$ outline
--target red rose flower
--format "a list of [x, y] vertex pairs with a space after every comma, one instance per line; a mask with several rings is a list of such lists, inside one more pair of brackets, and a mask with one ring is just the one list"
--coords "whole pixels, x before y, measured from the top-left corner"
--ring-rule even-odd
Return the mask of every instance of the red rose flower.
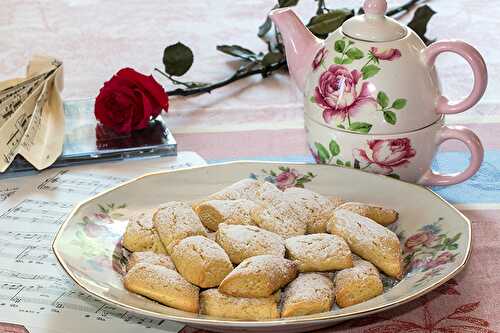
[[153, 77], [141, 74], [130, 68], [124, 68], [115, 74], [109, 81], [105, 82], [96, 99], [95, 106], [95, 117], [105, 126], [121, 134], [129, 133], [134, 130], [141, 129], [148, 127], [150, 120], [155, 118], [161, 113], [162, 109], [168, 111], [168, 97], [161, 85], [157, 83]]
[[423, 245], [430, 246], [431, 244], [436, 238], [432, 233], [428, 232], [422, 232], [414, 235], [408, 238], [405, 243], [405, 250], [410, 251], [421, 245]]

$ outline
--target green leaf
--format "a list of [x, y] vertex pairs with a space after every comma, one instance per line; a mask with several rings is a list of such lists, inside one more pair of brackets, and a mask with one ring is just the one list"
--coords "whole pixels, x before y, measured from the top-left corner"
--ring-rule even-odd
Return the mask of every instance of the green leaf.
[[451, 244], [446, 248], [449, 250], [456, 250], [458, 248], [458, 244]]
[[282, 8], [287, 7], [294, 6], [298, 4], [299, 0], [278, 0], [279, 7]]
[[330, 155], [328, 151], [323, 145], [319, 143], [315, 143], [315, 147], [316, 147], [318, 151], [318, 155], [322, 163], [326, 163], [329, 161], [330, 157]]
[[451, 242], [454, 243], [461, 237], [462, 233], [460, 233], [456, 234], [452, 239], [451, 237]]
[[372, 64], [373, 65], [364, 66], [361, 70], [363, 75], [363, 79], [365, 79], [365, 80], [376, 75], [380, 70], [381, 69], [377, 66]]
[[354, 122], [349, 126], [349, 130], [361, 133], [369, 133], [372, 127], [372, 125], [367, 123], [361, 122]]
[[351, 163], [352, 162], [349, 161], [345, 162], [345, 165], [344, 163], [345, 167], [349, 167], [350, 169], [351, 165]]
[[335, 57], [334, 60], [335, 64], [342, 64], [343, 62], [342, 58], [340, 57]]
[[392, 111], [384, 111], [384, 118], [386, 122], [392, 125], [395, 125], [397, 121], [397, 119], [396, 114]]
[[361, 59], [365, 56], [364, 55], [363, 51], [358, 48], [350, 48], [346, 53], [347, 56], [351, 59], [356, 60]]
[[328, 34], [338, 29], [343, 23], [345, 21], [354, 15], [354, 11], [347, 9], [336, 9], [323, 14], [317, 15], [311, 18], [311, 19], [307, 26], [312, 33], [316, 35], [323, 35]]
[[316, 102], [316, 100], [314, 96], [310, 96], [309, 100], [310, 102], [315, 104]]
[[393, 108], [397, 110], [400, 110], [405, 108], [407, 104], [407, 100], [402, 98], [398, 99], [397, 99], [393, 102], [392, 107]]
[[353, 61], [353, 59], [347, 57], [343, 59], [342, 64], [351, 64]]
[[341, 129], [345, 129], [345, 126], [341, 124], [338, 124], [337, 127]]
[[173, 76], [181, 76], [189, 70], [193, 63], [194, 58], [193, 53], [190, 48], [183, 44], [179, 42], [165, 48], [163, 56], [163, 63], [165, 67], [165, 72]]
[[257, 34], [259, 38], [263, 38], [272, 28], [272, 22], [270, 18], [268, 16], [262, 25], [259, 26], [258, 30], [258, 34]]
[[427, 31], [427, 27], [428, 23], [432, 17], [436, 12], [427, 5], [425, 5], [418, 8], [415, 12], [414, 16], [408, 24], [411, 29], [417, 33], [427, 45], [432, 41], [425, 37]]
[[329, 149], [332, 157], [333, 157], [337, 156], [340, 152], [340, 147], [338, 143], [334, 140], [332, 139], [329, 144]]
[[400, 176], [396, 174], [390, 174], [387, 176], [395, 179], [398, 179], [399, 181], [400, 177]]
[[256, 60], [256, 54], [252, 51], [238, 45], [217, 45], [216, 49], [221, 52], [238, 58], [250, 61], [252, 61]]
[[283, 54], [279, 52], [270, 52], [266, 54], [265, 55], [262, 60], [262, 65], [266, 67], [280, 62], [283, 58]]
[[335, 51], [339, 53], [343, 53], [345, 48], [345, 41], [343, 40], [337, 40], [335, 43]]
[[338, 159], [336, 160], [336, 164], [340, 166], [344, 166], [344, 164], [342, 160]]
[[389, 106], [389, 98], [386, 93], [385, 93], [382, 91], [380, 91], [377, 96], [377, 101], [380, 106], [385, 109], [386, 108]]

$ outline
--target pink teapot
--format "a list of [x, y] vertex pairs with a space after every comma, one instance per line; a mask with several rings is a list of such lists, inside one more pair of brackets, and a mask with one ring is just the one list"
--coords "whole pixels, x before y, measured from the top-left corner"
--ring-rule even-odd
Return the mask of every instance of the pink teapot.
[[[388, 5], [385, 0], [365, 0], [363, 8], [366, 14], [356, 16], [348, 20], [324, 41], [315, 38], [290, 8], [274, 10], [270, 15], [283, 37], [289, 70], [294, 81], [305, 96], [305, 123], [310, 149], [318, 162], [358, 168], [426, 185], [448, 185], [463, 181], [473, 175], [478, 170], [483, 158], [483, 148], [477, 136], [466, 128], [444, 126], [443, 115], [463, 112], [474, 106], [484, 94], [487, 84], [487, 70], [484, 60], [477, 50], [463, 41], [451, 40], [437, 42], [427, 47], [417, 34], [409, 28], [384, 15]], [[445, 52], [453, 52], [463, 57], [471, 66], [474, 77], [474, 85], [471, 93], [460, 102], [452, 103], [442, 94], [434, 63], [438, 55]], [[429, 168], [438, 146], [448, 139], [455, 139], [465, 142], [472, 154], [471, 163], [465, 171], [457, 175], [438, 175]]]

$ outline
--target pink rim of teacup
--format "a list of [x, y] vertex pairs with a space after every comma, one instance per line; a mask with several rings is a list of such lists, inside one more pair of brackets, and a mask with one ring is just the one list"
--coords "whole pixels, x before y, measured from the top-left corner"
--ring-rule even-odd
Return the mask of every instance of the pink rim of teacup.
[[[444, 116], [434, 123], [419, 130], [396, 134], [383, 134], [379, 135], [356, 133], [332, 129], [306, 116], [305, 123], [309, 144], [311, 151], [317, 162], [352, 167], [369, 172], [391, 176], [402, 180], [428, 186], [443, 186], [461, 183], [474, 175], [479, 169], [484, 157], [484, 149], [480, 140], [474, 132], [464, 126], [448, 126], [444, 124]], [[439, 174], [432, 170], [432, 161], [440, 145], [449, 140], [458, 140], [465, 144], [470, 152], [471, 156], [468, 167], [462, 172], [451, 174]]]

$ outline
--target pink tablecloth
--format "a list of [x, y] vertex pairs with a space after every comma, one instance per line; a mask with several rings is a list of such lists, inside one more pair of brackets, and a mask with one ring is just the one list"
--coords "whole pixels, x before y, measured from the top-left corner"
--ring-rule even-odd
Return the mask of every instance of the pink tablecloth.
[[[230, 74], [234, 64], [231, 59], [215, 51], [215, 44], [235, 43], [257, 50], [264, 50], [265, 46], [256, 38], [256, 29], [274, 2], [269, 0], [234, 1], [230, 0], [205, 1], [193, 0], [106, 1], [92, 0], [3, 0], [0, 6], [0, 80], [22, 74], [30, 54], [41, 53], [57, 56], [65, 62], [66, 99], [95, 96], [103, 82], [120, 68], [129, 66], [145, 73], [160, 65], [164, 47], [179, 40], [191, 46], [195, 53], [195, 63], [187, 78], [202, 81], [218, 80]], [[444, 287], [409, 304], [373, 317], [368, 322], [356, 321], [323, 332], [489, 332], [500, 331], [499, 263], [497, 257], [500, 253], [500, 203], [499, 146], [500, 118], [495, 111], [500, 103], [500, 82], [496, 79], [500, 73], [500, 37], [498, 30], [500, 6], [481, 0], [430, 0], [429, 4], [438, 12], [431, 22], [428, 33], [429, 37], [464, 39], [476, 45], [486, 58], [491, 78], [489, 88], [482, 102], [469, 112], [448, 118], [449, 123], [466, 124], [480, 135], [487, 149], [486, 161], [482, 170], [475, 178], [461, 185], [439, 190], [442, 195], [460, 208], [473, 222], [474, 249], [471, 261], [466, 270]], [[210, 161], [250, 158], [292, 160], [309, 160], [304, 136], [302, 114], [302, 97], [284, 72], [262, 81], [259, 77], [250, 78], [205, 96], [172, 99], [167, 122], [175, 134], [181, 150], [194, 150]], [[463, 61], [453, 56], [444, 56], [437, 61], [445, 92], [454, 98], [468, 91], [472, 81], [470, 73]], [[437, 168], [461, 166], [467, 157], [460, 145], [448, 143], [436, 162]], [[298, 10], [304, 15], [312, 14], [314, 1], [302, 0]], [[358, 1], [328, 1], [330, 7], [358, 5]], [[448, 318], [451, 313], [460, 314], [461, 320]], [[403, 1], [389, 1], [393, 5]], [[167, 84], [161, 77], [157, 77], [162, 83]]]

